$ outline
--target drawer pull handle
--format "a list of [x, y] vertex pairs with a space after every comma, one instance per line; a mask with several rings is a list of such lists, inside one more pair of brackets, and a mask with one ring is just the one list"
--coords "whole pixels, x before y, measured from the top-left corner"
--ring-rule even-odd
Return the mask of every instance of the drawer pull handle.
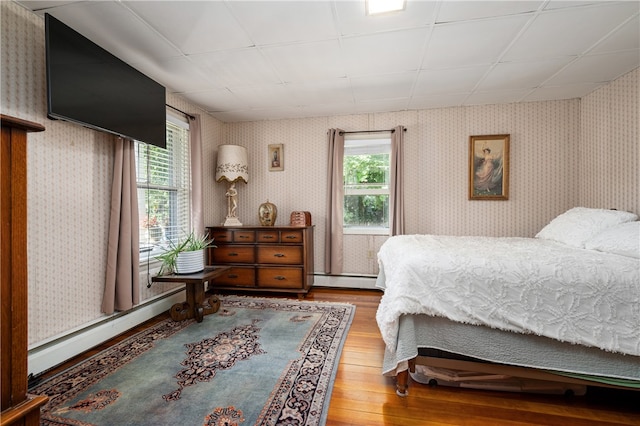
[[284, 238], [291, 239], [297, 239], [297, 237], [293, 235], [289, 235]]
[[266, 235], [262, 237], [265, 239], [272, 239], [275, 237], [271, 235]]
[[274, 257], [278, 257], [280, 258], [285, 257], [285, 254], [280, 253], [276, 253], [275, 255], [274, 253]]
[[238, 278], [238, 275], [236, 274], [228, 274], [227, 277], [233, 279]]
[[228, 256], [232, 257], [237, 256], [238, 256], [238, 253], [236, 252], [232, 252], [228, 253]]
[[247, 239], [248, 237], [249, 236], [240, 235], [239, 238], [242, 239]]
[[277, 276], [275, 276], [274, 279], [279, 280], [285, 280], [286, 278], [285, 276], [279, 275]]

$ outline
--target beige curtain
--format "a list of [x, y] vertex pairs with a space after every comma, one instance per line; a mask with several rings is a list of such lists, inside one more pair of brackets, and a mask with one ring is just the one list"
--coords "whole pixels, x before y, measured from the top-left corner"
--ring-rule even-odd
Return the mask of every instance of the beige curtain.
[[403, 126], [398, 126], [393, 129], [391, 136], [390, 176], [392, 184], [390, 191], [390, 235], [401, 235], [405, 233], [404, 194], [403, 190], [404, 186], [403, 172], [404, 166], [404, 132], [405, 130]]
[[343, 206], [344, 200], [343, 177], [344, 137], [343, 131], [339, 129], [329, 129], [328, 136], [329, 155], [328, 166], [327, 208], [326, 219], [325, 248], [325, 273], [330, 274], [338, 274], [342, 273], [343, 267]]
[[111, 314], [115, 311], [124, 311], [130, 309], [139, 302], [139, 223], [134, 145], [134, 141], [115, 137], [115, 154], [112, 187], [106, 275], [102, 306], [102, 313]]
[[191, 177], [191, 217], [192, 227], [196, 235], [202, 235], [204, 231], [203, 206], [203, 184], [202, 149], [201, 126], [200, 115], [195, 115], [189, 118], [190, 157]]

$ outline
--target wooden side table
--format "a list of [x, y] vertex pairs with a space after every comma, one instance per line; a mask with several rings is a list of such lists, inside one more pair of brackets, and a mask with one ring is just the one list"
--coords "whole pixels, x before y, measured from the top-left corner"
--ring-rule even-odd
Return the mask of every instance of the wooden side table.
[[205, 296], [204, 283], [214, 279], [231, 268], [227, 266], [207, 266], [203, 271], [191, 274], [175, 274], [152, 277], [152, 282], [181, 282], [186, 284], [186, 301], [182, 303], [178, 303], [173, 305], [170, 310], [170, 316], [175, 321], [180, 321], [185, 319], [196, 318], [198, 323], [203, 322], [203, 316], [217, 312], [220, 306], [220, 300], [215, 296], [210, 296], [205, 301]]

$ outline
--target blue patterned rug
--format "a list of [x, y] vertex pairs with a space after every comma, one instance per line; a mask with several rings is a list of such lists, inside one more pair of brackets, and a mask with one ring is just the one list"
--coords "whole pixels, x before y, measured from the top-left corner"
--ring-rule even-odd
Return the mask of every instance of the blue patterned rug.
[[166, 320], [129, 338], [31, 389], [30, 393], [50, 396], [49, 403], [43, 408], [41, 424], [46, 425], [224, 425], [324, 425], [341, 351], [355, 311], [353, 305], [280, 299], [221, 296], [222, 305], [217, 313], [205, 316], [203, 322]]

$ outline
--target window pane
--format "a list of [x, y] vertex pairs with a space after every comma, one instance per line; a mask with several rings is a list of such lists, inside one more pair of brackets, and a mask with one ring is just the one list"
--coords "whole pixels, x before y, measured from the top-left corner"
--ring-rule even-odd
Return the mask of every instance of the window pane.
[[345, 189], [354, 188], [375, 188], [388, 187], [389, 177], [389, 154], [378, 154], [374, 155], [350, 155], [344, 157], [344, 177]]
[[175, 241], [190, 232], [190, 185], [189, 152], [189, 134], [186, 128], [167, 122], [167, 148], [163, 149], [136, 141], [136, 159], [138, 190], [138, 200], [140, 220], [140, 247], [142, 251], [151, 251], [151, 255], [159, 253], [167, 247], [169, 241]]
[[363, 154], [367, 147], [359, 146], [356, 154], [349, 155], [347, 152], [344, 157], [344, 201], [343, 224], [344, 228], [359, 227], [388, 228], [389, 196], [389, 160], [390, 156], [389, 152], [379, 153], [386, 147], [381, 147], [379, 141], [371, 150], [372, 154]]
[[389, 195], [345, 195], [344, 204], [344, 227], [388, 227]]

